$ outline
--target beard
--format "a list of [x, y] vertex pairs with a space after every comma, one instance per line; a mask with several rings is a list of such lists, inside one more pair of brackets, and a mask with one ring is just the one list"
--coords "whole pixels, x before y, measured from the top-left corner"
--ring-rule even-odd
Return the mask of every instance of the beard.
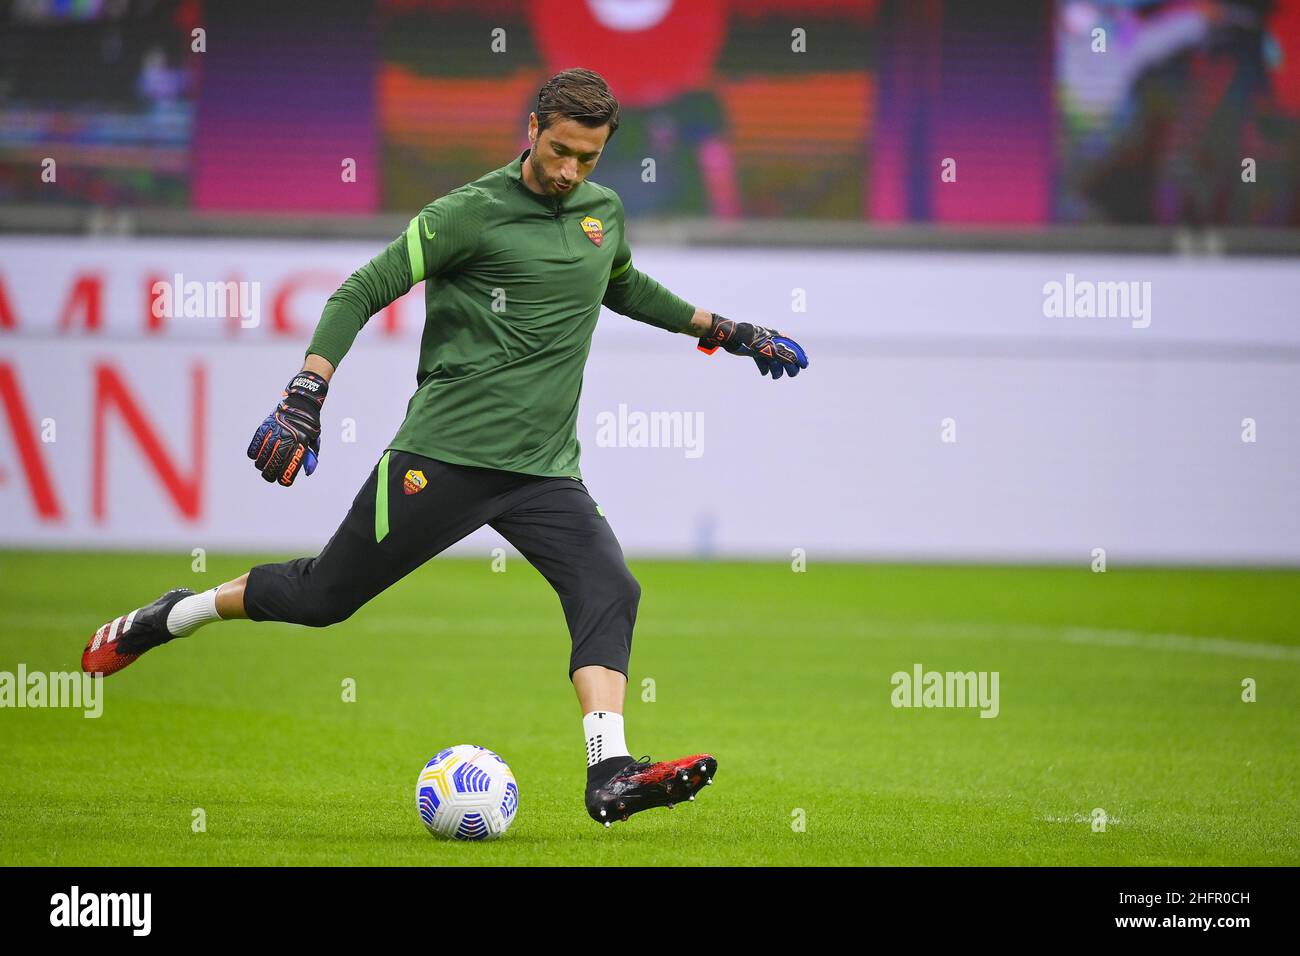
[[535, 150], [529, 155], [529, 162], [535, 179], [546, 193], [551, 192], [554, 182], [554, 180], [546, 174], [542, 165], [535, 157]]
[[[549, 194], [553, 192], [560, 196], [563, 192], [555, 187], [556, 179], [547, 175], [540, 161], [536, 157], [536, 150], [535, 145], [529, 153], [528, 162], [532, 169], [535, 179], [542, 188], [543, 194]], [[577, 181], [568, 182], [571, 192]]]

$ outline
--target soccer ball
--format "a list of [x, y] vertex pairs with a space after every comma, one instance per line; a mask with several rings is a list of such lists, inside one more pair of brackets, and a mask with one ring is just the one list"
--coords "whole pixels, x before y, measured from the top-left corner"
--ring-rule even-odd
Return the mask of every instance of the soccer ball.
[[488, 840], [497, 838], [507, 830], [515, 818], [518, 808], [518, 788], [513, 774], [503, 759], [495, 753], [480, 746], [462, 744], [442, 750], [426, 764], [418, 777], [416, 795], [418, 812], [426, 828], [435, 836], [465, 840]]

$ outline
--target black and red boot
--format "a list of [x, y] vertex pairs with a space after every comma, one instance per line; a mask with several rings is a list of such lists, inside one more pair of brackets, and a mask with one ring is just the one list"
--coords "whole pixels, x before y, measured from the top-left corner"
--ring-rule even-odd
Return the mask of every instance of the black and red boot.
[[666, 806], [671, 809], [676, 803], [694, 801], [697, 792], [711, 783], [717, 768], [717, 760], [709, 754], [698, 754], [670, 761], [652, 762], [648, 756], [637, 762], [625, 757], [610, 758], [589, 768], [586, 804], [590, 817], [608, 827], [615, 820], [627, 820], [631, 814], [655, 807]]
[[130, 664], [146, 651], [174, 639], [166, 624], [169, 613], [179, 601], [196, 593], [186, 588], [178, 588], [167, 592], [154, 602], [110, 621], [98, 629], [87, 644], [82, 657], [82, 668], [84, 672], [106, 675], [114, 673]]

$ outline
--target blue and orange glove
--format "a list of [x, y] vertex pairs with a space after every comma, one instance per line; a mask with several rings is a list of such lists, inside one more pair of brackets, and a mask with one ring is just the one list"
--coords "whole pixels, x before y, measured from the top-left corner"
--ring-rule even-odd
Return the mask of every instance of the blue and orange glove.
[[762, 375], [770, 374], [774, 381], [786, 373], [793, 379], [800, 370], [808, 368], [808, 358], [802, 347], [795, 341], [771, 329], [744, 322], [736, 322], [714, 313], [710, 330], [700, 339], [697, 347], [710, 355], [720, 347], [733, 354], [752, 356]]
[[315, 372], [303, 371], [296, 375], [286, 387], [276, 408], [260, 425], [248, 447], [247, 454], [266, 481], [290, 486], [301, 469], [310, 475], [316, 468], [320, 446], [320, 412], [329, 387], [327, 381]]

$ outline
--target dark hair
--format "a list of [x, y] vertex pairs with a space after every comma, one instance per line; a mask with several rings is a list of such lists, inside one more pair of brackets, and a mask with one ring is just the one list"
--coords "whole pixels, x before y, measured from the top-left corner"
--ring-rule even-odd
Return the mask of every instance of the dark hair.
[[606, 140], [611, 139], [619, 124], [619, 105], [602, 76], [592, 71], [580, 68], [573, 68], [554, 75], [539, 90], [537, 106], [538, 126], [539, 131], [546, 129], [555, 118], [570, 119], [594, 129], [608, 123], [610, 129]]

